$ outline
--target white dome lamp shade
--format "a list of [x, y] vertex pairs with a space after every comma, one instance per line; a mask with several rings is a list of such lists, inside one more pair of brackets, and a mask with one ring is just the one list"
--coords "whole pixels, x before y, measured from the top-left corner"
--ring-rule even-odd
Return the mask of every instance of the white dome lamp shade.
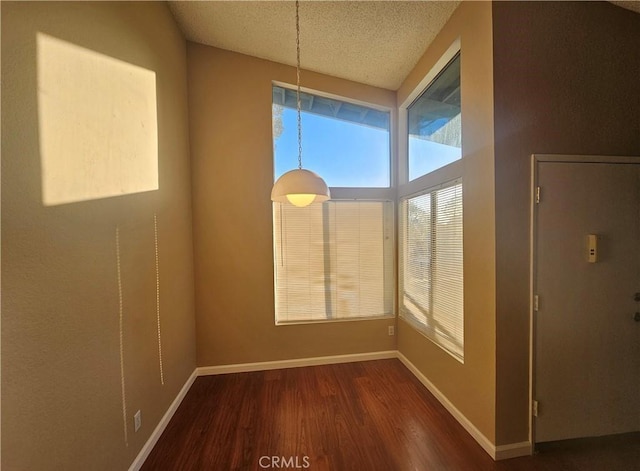
[[330, 199], [330, 191], [324, 180], [317, 174], [309, 170], [299, 168], [287, 172], [280, 177], [274, 184], [271, 194], [271, 201], [284, 203], [288, 202], [296, 206], [301, 207], [307, 206], [312, 203], [320, 203]]
[[288, 203], [298, 207], [304, 207], [314, 203], [321, 203], [330, 199], [330, 192], [328, 187], [324, 180], [314, 172], [302, 168], [302, 136], [301, 113], [300, 86], [300, 43], [299, 39], [300, 35], [299, 24], [299, 0], [296, 0], [296, 35], [297, 65], [296, 69], [297, 75], [297, 116], [298, 138], [298, 168], [285, 173], [278, 178], [273, 187], [271, 194], [271, 200], [275, 202]]

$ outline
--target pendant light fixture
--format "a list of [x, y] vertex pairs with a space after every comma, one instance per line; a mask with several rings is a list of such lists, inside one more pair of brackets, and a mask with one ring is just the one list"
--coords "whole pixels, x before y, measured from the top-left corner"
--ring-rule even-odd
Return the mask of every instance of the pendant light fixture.
[[320, 203], [330, 199], [330, 192], [328, 187], [324, 180], [314, 172], [302, 168], [302, 135], [301, 112], [300, 85], [300, 39], [299, 16], [299, 0], [296, 0], [295, 4], [296, 8], [296, 38], [297, 60], [296, 70], [297, 76], [297, 89], [296, 93], [297, 101], [298, 158], [298, 168], [287, 172], [280, 177], [274, 184], [271, 194], [271, 200], [275, 202], [279, 202], [283, 203], [288, 202], [296, 206], [301, 207], [307, 206], [312, 203]]

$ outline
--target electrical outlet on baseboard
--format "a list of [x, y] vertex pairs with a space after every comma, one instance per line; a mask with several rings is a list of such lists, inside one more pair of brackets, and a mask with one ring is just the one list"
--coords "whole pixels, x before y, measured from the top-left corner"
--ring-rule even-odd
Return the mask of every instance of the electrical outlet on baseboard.
[[141, 426], [141, 411], [139, 410], [135, 413], [134, 418], [134, 429], [136, 433], [140, 428]]
[[393, 325], [389, 325], [391, 326], [388, 326], [388, 335], [391, 336], [395, 335], [395, 327]]

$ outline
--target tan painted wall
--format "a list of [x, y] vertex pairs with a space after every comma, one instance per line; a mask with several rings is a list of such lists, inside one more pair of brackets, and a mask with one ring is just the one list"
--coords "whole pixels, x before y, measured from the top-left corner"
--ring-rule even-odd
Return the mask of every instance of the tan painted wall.
[[637, 85], [640, 74], [640, 15], [605, 2], [495, 2], [493, 6], [495, 114], [497, 285], [497, 407], [496, 414], [497, 444], [515, 443], [527, 440], [529, 424], [529, 323], [530, 157], [533, 153], [624, 155], [640, 155], [640, 90]]
[[458, 36], [461, 42], [461, 81], [463, 149], [464, 257], [465, 363], [461, 364], [403, 321], [399, 321], [398, 348], [491, 442], [495, 440], [495, 243], [493, 108], [492, 36], [491, 4], [487, 2], [464, 2], [456, 11], [399, 89], [397, 103], [403, 103], [409, 95]]
[[[271, 192], [273, 176], [271, 114], [272, 80], [295, 84], [295, 68], [193, 43], [188, 43], [189, 99], [193, 177], [193, 193], [198, 366], [207, 366], [388, 350], [396, 348], [395, 337], [388, 337], [387, 328], [394, 320], [357, 321], [306, 325], [274, 326], [274, 313]], [[393, 92], [304, 71], [301, 80], [304, 87], [391, 107], [396, 105]]]
[[[190, 176], [187, 117], [186, 43], [164, 3], [95, 2], [61, 3], [2, 3], [2, 468], [8, 470], [104, 470], [127, 469], [195, 367]], [[157, 99], [159, 190], [53, 206], [43, 206], [39, 140], [36, 33], [40, 32], [155, 72]], [[120, 225], [124, 321], [124, 352], [129, 444], [124, 441], [120, 375], [118, 297], [115, 240], [115, 228]], [[160, 385], [156, 323], [153, 213], [158, 213], [161, 304], [165, 386]], [[142, 428], [134, 434], [133, 413], [142, 410]], [[109, 142], [116, 147], [118, 135]]]

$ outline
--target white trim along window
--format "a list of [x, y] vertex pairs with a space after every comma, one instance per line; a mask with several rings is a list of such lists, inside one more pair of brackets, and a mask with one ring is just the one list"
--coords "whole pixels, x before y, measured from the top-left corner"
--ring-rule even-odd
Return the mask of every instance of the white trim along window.
[[393, 315], [393, 203], [386, 201], [331, 201], [321, 204], [315, 204], [302, 208], [280, 203], [274, 203], [274, 235], [275, 257], [276, 314], [277, 323], [305, 322], [378, 317]]
[[[275, 289], [275, 321], [277, 325], [390, 317], [394, 316], [395, 279], [394, 274], [394, 198], [391, 185], [390, 111], [323, 95], [302, 93], [303, 156], [304, 167], [321, 175], [329, 185], [332, 197], [330, 201], [301, 208], [281, 203], [273, 203], [274, 275]], [[273, 85], [274, 182], [285, 171], [297, 167], [297, 140], [295, 91], [279, 85]]]
[[[332, 198], [329, 202], [300, 208], [278, 203], [273, 204], [275, 307], [275, 324], [303, 323], [393, 317], [397, 285], [400, 317], [460, 362], [464, 362], [464, 303], [463, 198], [461, 64], [459, 42], [455, 42], [399, 110], [399, 158], [395, 169], [390, 150], [390, 110], [320, 94], [302, 93], [302, 103], [304, 167], [321, 175], [330, 186]], [[285, 171], [296, 167], [297, 149], [295, 121], [295, 91], [275, 83], [273, 90], [274, 181]], [[397, 259], [398, 275], [394, 277], [396, 247], [394, 239], [396, 228], [398, 233]], [[398, 186], [393, 185], [396, 174]]]
[[409, 324], [459, 361], [464, 363], [464, 347], [463, 194], [462, 135], [461, 58], [458, 42], [453, 44], [418, 88], [401, 107], [403, 147], [401, 173], [402, 177], [398, 189], [399, 198], [398, 227], [399, 235], [398, 254], [399, 316]]
[[463, 224], [462, 181], [457, 181], [437, 189], [433, 189], [425, 193], [402, 199], [400, 204], [399, 231], [400, 315], [432, 340], [460, 360], [464, 358], [463, 299]]

